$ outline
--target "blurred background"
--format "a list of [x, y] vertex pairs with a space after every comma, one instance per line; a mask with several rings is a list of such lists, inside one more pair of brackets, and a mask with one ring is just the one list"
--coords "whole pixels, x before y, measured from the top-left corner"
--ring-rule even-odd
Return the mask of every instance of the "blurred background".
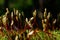
[[29, 10], [31, 8], [32, 10], [33, 5], [34, 5], [32, 0], [0, 0], [0, 16], [4, 14], [5, 13], [5, 9], [8, 8], [10, 9], [15, 8], [22, 11], [27, 10]]
[[31, 13], [32, 13], [34, 9], [38, 10], [42, 12], [44, 11], [44, 8], [48, 8], [46, 9], [51, 12], [54, 16], [55, 18], [57, 16], [57, 12], [58, 14], [60, 10], [60, 0], [0, 0], [0, 16], [4, 14], [6, 12], [5, 9], [8, 8], [11, 10], [13, 8], [15, 8], [19, 10], [19, 11], [23, 11], [26, 16], [27, 17], [31, 17], [32, 16]]

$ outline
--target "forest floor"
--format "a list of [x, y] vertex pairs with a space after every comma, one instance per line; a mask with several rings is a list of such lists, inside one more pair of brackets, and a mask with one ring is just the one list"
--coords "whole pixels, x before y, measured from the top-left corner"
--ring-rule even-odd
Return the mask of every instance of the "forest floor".
[[[38, 30], [40, 31], [36, 33], [30, 37], [30, 40], [60, 40], [60, 30], [55, 30], [47, 32], [45, 32]], [[0, 32], [0, 40], [9, 40], [9, 37], [12, 37], [12, 35], [17, 35], [15, 34], [9, 33], [5, 31], [1, 32], [3, 33]], [[26, 37], [23, 36], [24, 39], [22, 40], [26, 40]], [[7, 35], [8, 33], [9, 35], [10, 36]], [[18, 34], [19, 36], [19, 33]], [[13, 39], [12, 38], [12, 40], [13, 40]], [[20, 38], [20, 40], [21, 40], [21, 39]]]

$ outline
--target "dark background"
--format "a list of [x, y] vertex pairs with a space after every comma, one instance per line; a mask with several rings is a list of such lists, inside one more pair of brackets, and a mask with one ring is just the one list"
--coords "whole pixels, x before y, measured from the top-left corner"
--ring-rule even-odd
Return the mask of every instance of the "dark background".
[[54, 16], [55, 18], [60, 11], [60, 0], [0, 0], [0, 16], [4, 14], [5, 14], [5, 8], [9, 8], [10, 9], [15, 8], [19, 10], [23, 11], [26, 17], [31, 17], [32, 16], [31, 12], [32, 13], [34, 9], [39, 10], [42, 12], [44, 11], [44, 8], [47, 8], [49, 12], [50, 11]]

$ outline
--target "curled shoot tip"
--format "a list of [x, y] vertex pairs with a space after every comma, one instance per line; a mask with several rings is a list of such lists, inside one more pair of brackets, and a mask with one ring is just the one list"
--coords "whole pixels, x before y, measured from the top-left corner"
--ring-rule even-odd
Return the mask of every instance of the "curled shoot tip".
[[35, 18], [36, 16], [36, 10], [34, 10], [33, 15]]
[[6, 11], [8, 11], [8, 8], [6, 8]]
[[44, 19], [47, 15], [47, 9], [45, 7], [44, 15]]
[[19, 14], [19, 18], [21, 16], [20, 12]]
[[56, 18], [53, 22], [54, 25], [56, 22]]
[[26, 18], [26, 22], [28, 22], [28, 18]]
[[45, 9], [45, 13], [47, 11], [46, 7]]
[[7, 15], [9, 12], [8, 8], [6, 8], [6, 12], [7, 11], [5, 14]]

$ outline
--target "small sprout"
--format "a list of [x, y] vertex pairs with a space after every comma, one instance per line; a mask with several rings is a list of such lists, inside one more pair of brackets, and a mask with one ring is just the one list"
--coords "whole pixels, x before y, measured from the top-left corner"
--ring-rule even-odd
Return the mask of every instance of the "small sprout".
[[20, 12], [19, 14], [19, 18], [21, 16]]
[[14, 22], [12, 19], [11, 26], [12, 26]]
[[8, 11], [8, 8], [6, 8], [6, 11]]
[[32, 20], [35, 18], [33, 17], [31, 18], [29, 19]]
[[28, 37], [34, 33], [33, 29], [32, 31], [28, 33], [27, 37], [30, 38]]
[[13, 12], [11, 12], [11, 18], [13, 18]]
[[16, 10], [16, 14], [17, 16], [19, 12], [17, 11], [19, 10]]
[[45, 22], [47, 22], [47, 19], [44, 19]]
[[36, 17], [36, 10], [34, 10], [33, 15], [33, 17]]
[[47, 20], [46, 19], [44, 20], [42, 20], [43, 31], [47, 30], [46, 29], [46, 27], [47, 25], [43, 22]]
[[47, 16], [47, 19], [51, 18], [50, 17], [50, 11]]
[[18, 40], [18, 36], [16, 34], [15, 40]]
[[2, 21], [4, 25], [6, 25], [6, 21], [7, 19], [5, 15], [3, 15], [3, 17]]
[[29, 22], [27, 17], [26, 20], [26, 21], [29, 26], [32, 27], [32, 25], [30, 21]]
[[21, 15], [19, 12], [19, 17], [20, 19]]
[[54, 25], [56, 22], [56, 18], [53, 22]]
[[29, 21], [30, 22], [35, 18], [33, 17], [31, 17]]
[[16, 19], [18, 22], [18, 13], [19, 13], [17, 9], [16, 12], [16, 16], [17, 14]]
[[24, 12], [22, 10], [22, 15], [24, 18]]
[[46, 7], [44, 13], [44, 18], [46, 18], [47, 12]]
[[16, 16], [16, 20], [18, 21], [18, 16]]
[[47, 30], [46, 29], [46, 25], [47, 26], [44, 22], [43, 27], [43, 31]]
[[30, 31], [32, 32], [28, 33], [28, 35], [32, 35], [34, 31]]

